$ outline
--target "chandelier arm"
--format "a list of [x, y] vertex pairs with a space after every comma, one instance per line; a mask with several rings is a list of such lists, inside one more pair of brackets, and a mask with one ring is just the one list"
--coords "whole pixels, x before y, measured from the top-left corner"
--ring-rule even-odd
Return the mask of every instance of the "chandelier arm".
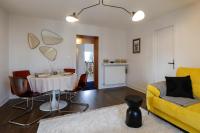
[[84, 8], [80, 10], [77, 14], [78, 17], [83, 11], [93, 7], [97, 6], [101, 4], [101, 0], [99, 0], [99, 2], [98, 3]]
[[132, 15], [133, 13], [122, 7], [116, 6], [105, 4], [104, 5], [104, 0], [102, 0], [102, 5], [115, 8], [121, 9], [128, 13], [128, 14]]

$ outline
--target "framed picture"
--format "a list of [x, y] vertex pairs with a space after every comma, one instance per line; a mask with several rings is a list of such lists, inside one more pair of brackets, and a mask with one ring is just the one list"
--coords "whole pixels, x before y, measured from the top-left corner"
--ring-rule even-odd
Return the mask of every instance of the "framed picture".
[[140, 40], [142, 39], [138, 38], [136, 39], [134, 39], [133, 42], [133, 53], [140, 53]]

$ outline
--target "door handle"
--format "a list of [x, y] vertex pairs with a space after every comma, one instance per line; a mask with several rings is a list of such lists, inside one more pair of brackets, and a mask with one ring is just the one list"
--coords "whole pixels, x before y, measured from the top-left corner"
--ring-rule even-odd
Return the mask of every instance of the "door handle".
[[173, 62], [168, 62], [168, 64], [173, 65], [173, 69], [175, 69], [175, 62], [173, 58]]

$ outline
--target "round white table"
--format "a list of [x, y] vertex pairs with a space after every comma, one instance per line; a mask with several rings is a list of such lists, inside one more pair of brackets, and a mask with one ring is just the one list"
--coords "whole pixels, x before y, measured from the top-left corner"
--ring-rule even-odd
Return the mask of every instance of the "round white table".
[[40, 110], [45, 111], [54, 111], [60, 109], [62, 109], [67, 106], [67, 102], [65, 101], [61, 101], [60, 99], [59, 104], [56, 98], [56, 95], [60, 93], [60, 91], [64, 91], [66, 90], [70, 91], [74, 89], [76, 87], [77, 81], [77, 75], [75, 74], [64, 74], [50, 75], [44, 74], [37, 77], [36, 77], [33, 75], [28, 76], [27, 78], [29, 82], [31, 90], [34, 92], [44, 93], [47, 92], [51, 91], [52, 96], [52, 100], [43, 104], [40, 106]]

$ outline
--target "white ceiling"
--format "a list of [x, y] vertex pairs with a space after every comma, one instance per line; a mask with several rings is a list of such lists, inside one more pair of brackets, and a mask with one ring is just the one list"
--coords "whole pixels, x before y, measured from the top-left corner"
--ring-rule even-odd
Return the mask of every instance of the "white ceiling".
[[[64, 20], [66, 15], [72, 14], [74, 12], [78, 12], [82, 8], [98, 2], [98, 0], [0, 0], [0, 6], [11, 13], [40, 17], [52, 19]], [[189, 5], [200, 0], [104, 0], [105, 3], [124, 7], [131, 11], [143, 10], [146, 15], [145, 21], [150, 19], [155, 18], [172, 11]], [[80, 15], [80, 23], [96, 25], [110, 27], [121, 28], [125, 28], [133, 23], [129, 15], [119, 9], [112, 8], [108, 7], [99, 6], [87, 10]]]

